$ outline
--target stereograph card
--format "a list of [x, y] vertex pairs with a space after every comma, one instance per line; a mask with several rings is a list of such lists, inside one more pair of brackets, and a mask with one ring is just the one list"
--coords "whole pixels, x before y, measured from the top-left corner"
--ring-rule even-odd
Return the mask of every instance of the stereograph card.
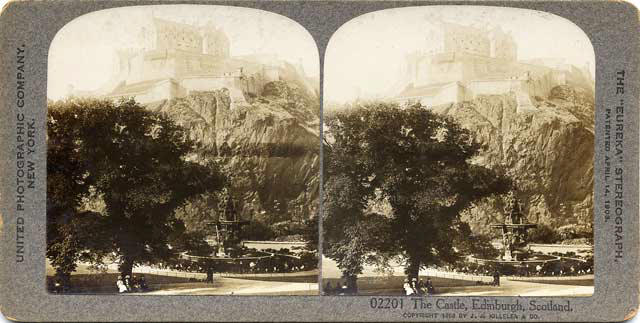
[[530, 1], [81, 1], [9, 1], [0, 15], [0, 107], [0, 182], [2, 249], [0, 308], [7, 319], [18, 321], [349, 321], [620, 321], [635, 317], [638, 306], [638, 52], [638, 9], [626, 2]]

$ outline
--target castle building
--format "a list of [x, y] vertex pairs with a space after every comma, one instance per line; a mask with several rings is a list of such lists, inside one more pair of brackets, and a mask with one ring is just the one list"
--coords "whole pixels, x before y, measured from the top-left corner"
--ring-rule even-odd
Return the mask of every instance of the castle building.
[[132, 97], [140, 103], [148, 103], [186, 96], [193, 91], [206, 91], [225, 88], [229, 91], [232, 101], [232, 106], [245, 103], [249, 96], [258, 95], [264, 85], [269, 82], [300, 77], [298, 69], [292, 65], [276, 58], [268, 58], [257, 56], [231, 57], [230, 52], [230, 41], [224, 31], [215, 27], [212, 23], [202, 26], [198, 26], [161, 19], [154, 17], [140, 32], [141, 45], [137, 48], [131, 48], [117, 51], [117, 69], [110, 81], [97, 91], [86, 93], [75, 92], [69, 94], [77, 96], [93, 96], [112, 98]]
[[[431, 106], [449, 103], [455, 103], [470, 100], [479, 95], [514, 93], [520, 109], [533, 109], [530, 96], [546, 97], [554, 86], [567, 83], [570, 78], [566, 75], [577, 72], [566, 65], [560, 69], [558, 61], [538, 60], [526, 62], [517, 60], [517, 44], [509, 33], [504, 32], [500, 27], [491, 28], [461, 25], [442, 21], [438, 21], [425, 30], [425, 41], [424, 50], [407, 55], [404, 70], [404, 77], [394, 100], [404, 103], [420, 103], [425, 106]], [[580, 82], [586, 83], [589, 73], [579, 69]]]

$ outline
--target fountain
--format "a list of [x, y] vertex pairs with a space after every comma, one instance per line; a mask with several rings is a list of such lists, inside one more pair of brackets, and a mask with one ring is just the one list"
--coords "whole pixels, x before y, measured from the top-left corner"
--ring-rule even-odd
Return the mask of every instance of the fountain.
[[228, 255], [227, 250], [238, 250], [241, 246], [240, 234], [242, 226], [247, 225], [251, 222], [244, 219], [239, 221], [235, 207], [235, 204], [226, 187], [222, 192], [218, 207], [218, 220], [206, 224], [215, 227], [215, 243], [217, 251], [215, 252], [214, 256], [225, 258]]
[[215, 266], [219, 270], [231, 268], [245, 268], [251, 264], [264, 259], [275, 257], [273, 253], [258, 251], [251, 251], [243, 249], [242, 245], [241, 236], [242, 227], [249, 224], [251, 221], [239, 219], [233, 198], [228, 190], [224, 188], [221, 193], [221, 197], [217, 209], [217, 220], [204, 223], [212, 229], [214, 235], [214, 239], [208, 239], [207, 241], [215, 250], [209, 255], [192, 255], [185, 252], [181, 255], [185, 259], [203, 264], [210, 268], [207, 270], [208, 276]]
[[501, 230], [502, 236], [503, 255], [501, 256], [501, 260], [506, 261], [513, 261], [524, 260], [527, 256], [528, 252], [523, 249], [527, 246], [526, 235], [526, 231], [537, 226], [536, 224], [526, 223], [526, 219], [522, 213], [522, 210], [518, 201], [512, 190], [507, 197], [508, 201], [505, 210], [505, 221], [501, 224], [495, 224], [489, 225], [493, 228]]
[[214, 250], [206, 255], [201, 254], [195, 255], [185, 252], [181, 253], [182, 259], [188, 260], [193, 267], [200, 271], [206, 271], [207, 276], [206, 281], [213, 282], [213, 272], [237, 273], [235, 274], [282, 272], [297, 268], [303, 263], [303, 259], [296, 255], [277, 253], [273, 250], [257, 250], [244, 247], [241, 234], [243, 226], [250, 224], [250, 220], [240, 220], [233, 198], [227, 189], [223, 189], [220, 195], [220, 199], [216, 210], [217, 220], [204, 223], [211, 229], [210, 231], [213, 238], [205, 240]]
[[505, 210], [504, 222], [490, 225], [492, 229], [499, 229], [502, 235], [502, 250], [500, 256], [495, 259], [485, 259], [469, 256], [470, 261], [480, 264], [491, 264], [501, 266], [505, 265], [520, 268], [542, 265], [549, 262], [558, 261], [559, 257], [542, 254], [532, 254], [528, 249], [527, 230], [537, 227], [538, 224], [528, 223], [526, 218], [523, 214], [520, 204], [513, 191], [508, 194]]

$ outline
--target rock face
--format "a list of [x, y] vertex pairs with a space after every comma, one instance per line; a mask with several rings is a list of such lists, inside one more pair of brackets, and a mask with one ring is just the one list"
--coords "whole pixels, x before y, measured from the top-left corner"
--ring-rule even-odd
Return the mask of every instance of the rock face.
[[299, 222], [313, 214], [317, 208], [319, 175], [319, 155], [320, 145], [319, 132], [318, 103], [313, 104], [314, 98], [310, 95], [296, 101], [291, 98], [274, 96], [256, 99], [253, 103], [243, 106], [232, 107], [229, 92], [225, 89], [193, 93], [185, 97], [162, 102], [148, 108], [168, 115], [179, 124], [189, 130], [191, 138], [196, 141], [202, 155], [216, 160], [230, 177], [232, 189], [241, 218], [257, 220], [269, 224], [285, 221]]
[[[476, 139], [487, 147], [473, 162], [487, 167], [504, 169], [515, 182], [518, 197], [522, 203], [524, 212], [529, 222], [543, 224], [556, 228], [567, 225], [573, 225], [589, 231], [593, 222], [594, 104], [593, 92], [576, 87], [564, 85], [553, 88], [548, 98], [531, 99], [536, 108], [518, 112], [515, 94], [481, 96], [472, 101], [433, 108], [435, 112], [451, 116], [476, 135]], [[494, 198], [479, 204], [462, 216], [477, 232], [490, 233], [489, 223], [504, 222], [503, 214], [504, 202], [501, 198]]]

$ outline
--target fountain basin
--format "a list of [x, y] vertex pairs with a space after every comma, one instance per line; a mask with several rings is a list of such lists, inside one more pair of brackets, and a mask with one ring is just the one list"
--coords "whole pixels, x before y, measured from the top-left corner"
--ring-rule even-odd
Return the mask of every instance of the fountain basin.
[[181, 257], [188, 260], [195, 261], [201, 260], [219, 262], [230, 262], [255, 261], [268, 258], [276, 256], [274, 253], [265, 252], [261, 251], [255, 251], [248, 255], [236, 257], [226, 256], [202, 256], [190, 255], [185, 252], [181, 254]]
[[542, 254], [533, 254], [528, 256], [528, 258], [521, 260], [509, 260], [493, 259], [489, 259], [477, 258], [473, 256], [468, 257], [469, 261], [479, 264], [501, 264], [508, 265], [516, 267], [522, 267], [542, 265], [552, 262], [560, 261], [562, 257]]

